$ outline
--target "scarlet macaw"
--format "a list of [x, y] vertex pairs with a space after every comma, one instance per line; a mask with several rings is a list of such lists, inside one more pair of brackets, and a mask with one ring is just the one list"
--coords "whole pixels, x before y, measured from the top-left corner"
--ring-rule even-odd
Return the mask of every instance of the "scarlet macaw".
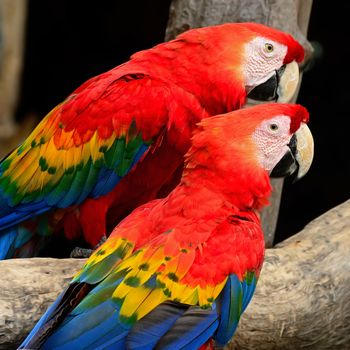
[[287, 175], [298, 170], [298, 177], [303, 176], [309, 169], [313, 155], [313, 142], [311, 134], [306, 124], [308, 116], [306, 109], [299, 105], [279, 104], [266, 104], [213, 117], [202, 120], [192, 139], [192, 145], [185, 158], [185, 168], [179, 185], [166, 198], [154, 200], [136, 209], [117, 226], [108, 239], [90, 258], [68, 287], [48, 310], [21, 346], [21, 349], [48, 349], [52, 350], [91, 349], [198, 349], [212, 339], [221, 345], [226, 344], [234, 333], [241, 315], [252, 297], [263, 262], [264, 242], [258, 211], [267, 204], [271, 191], [269, 174]]
[[166, 195], [178, 183], [183, 165], [183, 158], [189, 147], [191, 134], [197, 122], [214, 114], [223, 113], [240, 108], [245, 104], [247, 96], [264, 100], [286, 101], [294, 92], [299, 78], [297, 62], [303, 59], [304, 51], [301, 45], [287, 34], [260, 24], [242, 23], [216, 26], [188, 31], [174, 40], [134, 54], [128, 62], [87, 81], [48, 114], [21, 146], [0, 162], [0, 259], [16, 256], [21, 257], [37, 255], [42, 245], [55, 233], [63, 231], [68, 239], [77, 238], [82, 234], [86, 242], [93, 248], [126, 215], [136, 207], [154, 198]]

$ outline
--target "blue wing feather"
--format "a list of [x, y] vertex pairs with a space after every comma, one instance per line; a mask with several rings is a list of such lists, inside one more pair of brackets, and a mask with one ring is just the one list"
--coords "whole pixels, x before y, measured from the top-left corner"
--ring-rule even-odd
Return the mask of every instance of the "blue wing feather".
[[85, 199], [92, 190], [97, 181], [98, 175], [100, 170], [94, 166], [93, 166], [91, 158], [86, 165], [89, 170], [86, 178], [82, 178], [80, 172], [76, 172], [71, 182], [70, 181], [70, 186], [68, 191], [64, 197], [56, 205], [61, 208], [65, 208], [70, 206], [76, 204], [78, 199], [81, 195], [81, 193], [84, 193]]
[[221, 306], [221, 314], [220, 323], [215, 337], [216, 343], [224, 345], [232, 338], [237, 327], [241, 315], [249, 303], [254, 293], [256, 282], [256, 277], [254, 276], [252, 280], [248, 283], [246, 279], [241, 282], [235, 274], [230, 275], [226, 284], [220, 296]]
[[107, 341], [113, 341], [114, 346], [120, 345], [125, 343], [125, 339], [130, 329], [128, 326], [119, 322], [119, 307], [110, 300], [109, 300], [94, 308], [75, 316], [69, 317], [67, 322], [60, 326], [46, 341], [43, 349], [57, 349], [61, 350], [80, 349], [96, 349], [96, 347], [101, 346]]
[[[103, 168], [100, 173], [98, 178], [97, 183], [92, 192], [92, 197], [95, 198], [106, 194], [112, 190], [118, 183], [121, 179], [121, 177], [113, 170]], [[78, 201], [79, 203], [83, 200], [79, 199]]]
[[[118, 183], [121, 180], [122, 176], [120, 176], [113, 170], [108, 169], [104, 168], [100, 173], [98, 178], [97, 183], [92, 192], [91, 196], [94, 198], [104, 195], [111, 191]], [[149, 145], [143, 144], [142, 143], [134, 155], [133, 160], [130, 166], [127, 171], [128, 174], [133, 167], [138, 162], [146, 152], [149, 148]]]
[[28, 204], [21, 204], [15, 208], [9, 207], [3, 211], [4, 215], [0, 220], [0, 231], [4, 230], [29, 218], [34, 215], [38, 215], [46, 211], [47, 211], [47, 203], [43, 200], [38, 201]]
[[248, 282], [246, 279], [244, 282], [246, 290], [243, 294], [242, 307], [242, 313], [243, 313], [250, 302], [255, 291], [256, 286], [257, 282], [256, 276], [253, 276], [252, 280]]
[[6, 259], [9, 253], [10, 255], [12, 251], [13, 251], [15, 242], [16, 240], [17, 232], [16, 228], [8, 229], [4, 232], [0, 238], [0, 260]]
[[223, 345], [227, 343], [232, 337], [237, 327], [239, 319], [241, 312], [241, 305], [243, 293], [242, 283], [241, 283], [236, 275], [230, 275], [222, 292], [220, 296], [221, 306], [221, 317], [220, 322], [215, 338], [216, 342]]

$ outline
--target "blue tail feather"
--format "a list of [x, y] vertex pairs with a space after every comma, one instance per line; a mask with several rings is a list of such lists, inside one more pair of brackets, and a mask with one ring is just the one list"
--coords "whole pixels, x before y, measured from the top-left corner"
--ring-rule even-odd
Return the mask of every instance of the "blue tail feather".
[[115, 303], [109, 300], [91, 309], [73, 317], [61, 326], [48, 338], [43, 347], [43, 349], [51, 349], [68, 350], [76, 348], [77, 349], [94, 349], [103, 344], [106, 340], [114, 339], [114, 343], [123, 342], [130, 328], [124, 325], [119, 322], [119, 311]]
[[172, 302], [164, 302], [135, 324], [128, 336], [126, 344], [128, 349], [143, 350], [153, 349], [159, 340], [173, 325], [184, 313], [188, 308], [188, 306]]
[[158, 349], [174, 350], [176, 349], [189, 350], [198, 348], [209, 340], [213, 335], [219, 324], [219, 316], [215, 307], [213, 304], [213, 308], [207, 309], [203, 309], [199, 307], [190, 307], [175, 323], [167, 333], [160, 339], [155, 348]]
[[[188, 343], [185, 346], [181, 347], [181, 350], [188, 350], [197, 349], [201, 347], [204, 344], [212, 337], [215, 332], [217, 328], [219, 323], [218, 319], [214, 319], [216, 320], [211, 320], [211, 323], [208, 322], [206, 325], [206, 328], [202, 329], [200, 334], [194, 338]], [[175, 350], [179, 348], [176, 346], [172, 348]], [[170, 350], [171, 348], [167, 348]]]

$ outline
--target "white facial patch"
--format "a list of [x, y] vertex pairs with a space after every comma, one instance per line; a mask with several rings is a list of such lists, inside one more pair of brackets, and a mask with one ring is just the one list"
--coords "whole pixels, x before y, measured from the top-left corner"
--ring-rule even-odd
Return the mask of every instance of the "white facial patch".
[[280, 116], [276, 116], [270, 119], [263, 121], [255, 131], [252, 136], [256, 144], [258, 160], [261, 166], [270, 173], [288, 150], [288, 145], [292, 136], [290, 133], [290, 117], [282, 115]]
[[279, 69], [282, 65], [287, 52], [287, 47], [284, 45], [263, 37], [257, 37], [246, 44], [245, 53], [246, 61], [244, 65], [244, 71], [245, 85], [248, 92], [252, 89], [268, 80], [274, 73], [274, 71]]

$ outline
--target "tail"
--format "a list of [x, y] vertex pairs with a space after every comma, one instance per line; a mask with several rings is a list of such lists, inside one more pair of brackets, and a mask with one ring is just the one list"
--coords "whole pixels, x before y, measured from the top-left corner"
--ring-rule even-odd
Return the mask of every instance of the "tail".
[[59, 325], [69, 313], [88, 293], [93, 287], [92, 287], [85, 283], [83, 284], [72, 284], [65, 290], [61, 294], [53, 304], [48, 309], [20, 346], [19, 349], [40, 349], [43, 345], [43, 344], [51, 334]]

